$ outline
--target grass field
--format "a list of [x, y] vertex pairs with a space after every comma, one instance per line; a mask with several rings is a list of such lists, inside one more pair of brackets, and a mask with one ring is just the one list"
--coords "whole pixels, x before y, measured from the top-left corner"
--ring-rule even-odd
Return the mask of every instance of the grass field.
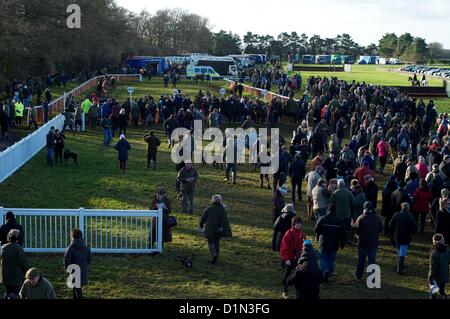
[[[142, 140], [145, 130], [129, 130], [128, 135], [132, 148], [127, 174], [123, 177], [119, 171], [117, 154], [113, 149], [102, 146], [102, 134], [100, 130], [92, 130], [80, 135], [67, 134], [66, 146], [80, 155], [80, 164], [77, 168], [71, 165], [51, 168], [46, 165], [45, 150], [41, 152], [12, 177], [0, 185], [0, 204], [5, 207], [46, 208], [147, 209], [158, 187], [163, 186], [168, 189], [179, 225], [174, 230], [174, 242], [167, 245], [164, 254], [152, 257], [145, 255], [134, 256], [128, 255], [113, 256], [95, 255], [89, 272], [89, 284], [85, 290], [86, 298], [280, 298], [282, 291], [280, 262], [277, 254], [271, 251], [271, 191], [259, 188], [259, 175], [253, 172], [249, 164], [238, 166], [238, 185], [234, 186], [223, 180], [224, 173], [211, 167], [197, 167], [200, 176], [194, 216], [181, 215], [181, 204], [175, 198], [175, 166], [170, 159], [170, 152], [165, 142], [159, 155], [160, 164], [157, 171], [146, 170], [146, 146]], [[382, 237], [377, 260], [382, 270], [382, 289], [369, 290], [363, 283], [356, 283], [351, 274], [357, 262], [357, 251], [355, 247], [347, 247], [338, 254], [336, 275], [330, 284], [322, 285], [321, 298], [427, 298], [428, 252], [431, 245], [431, 230], [429, 226], [425, 234], [415, 234], [407, 264], [407, 276], [399, 277], [394, 270], [396, 260], [395, 249], [389, 245], [387, 237]], [[212, 266], [207, 248], [197, 249], [205, 241], [197, 231], [200, 216], [213, 194], [221, 194], [227, 207], [234, 237], [223, 241], [221, 257], [218, 265]], [[65, 285], [66, 277], [61, 254], [28, 255], [30, 265], [40, 268], [53, 284], [59, 298], [71, 298], [72, 294]], [[127, 98], [126, 86], [131, 85], [136, 87], [135, 97], [147, 94], [159, 95], [172, 93], [173, 88], [163, 89], [159, 79], [148, 84], [122, 83], [112, 96], [122, 100]], [[181, 264], [182, 257], [195, 253], [193, 272], [187, 272]], [[206, 87], [182, 84], [179, 88], [184, 92], [195, 94], [200, 89], [207, 91]], [[289, 141], [294, 125], [284, 124], [281, 128], [283, 136]], [[306, 221], [304, 227], [308, 237], [313, 238], [313, 224]], [[296, 206], [297, 214], [305, 219], [306, 206], [302, 203]], [[157, 134], [164, 141], [162, 127], [156, 127]], [[211, 88], [217, 91], [224, 84], [220, 81]], [[386, 178], [377, 177], [380, 190]]]

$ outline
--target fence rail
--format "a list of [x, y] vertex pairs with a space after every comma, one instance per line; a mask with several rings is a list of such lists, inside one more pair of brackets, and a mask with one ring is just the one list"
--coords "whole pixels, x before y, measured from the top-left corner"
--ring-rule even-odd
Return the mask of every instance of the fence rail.
[[136, 254], [152, 253], [157, 252], [162, 253], [163, 211], [129, 211], [107, 210], [86, 210], [82, 208], [76, 210], [54, 209], [30, 209], [4, 208], [0, 207], [0, 217], [3, 221], [6, 212], [11, 211], [15, 214], [17, 221], [24, 228], [24, 251], [31, 253], [62, 253], [70, 244], [71, 240], [70, 235], [72, 229], [78, 228], [82, 231], [86, 245], [90, 246], [93, 253], [123, 254], [123, 253]]
[[[244, 84], [240, 83], [243, 87], [245, 92], [249, 93], [258, 97], [262, 97], [263, 95], [263, 91], [265, 90], [258, 88], [254, 87]], [[268, 91], [267, 93], [267, 97], [268, 101], [270, 101], [274, 98], [278, 98], [284, 100], [288, 100], [289, 98], [273, 92]], [[230, 84], [230, 86], [236, 82], [236, 81], [231, 80], [226, 78], [224, 80]], [[298, 102], [298, 100], [294, 99], [294, 101]]]

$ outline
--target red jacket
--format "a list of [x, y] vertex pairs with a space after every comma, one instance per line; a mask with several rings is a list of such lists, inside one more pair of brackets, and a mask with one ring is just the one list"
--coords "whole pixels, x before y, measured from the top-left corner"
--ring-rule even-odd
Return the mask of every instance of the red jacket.
[[367, 183], [366, 182], [363, 178], [367, 175], [374, 177], [374, 175], [372, 171], [369, 167], [364, 166], [360, 166], [355, 172], [355, 176], [359, 182], [361, 186], [365, 187]]
[[[303, 241], [306, 240], [306, 234], [301, 230], [297, 230], [294, 226], [288, 231], [287, 231], [282, 240], [280, 251], [280, 255], [281, 259], [285, 262], [289, 260], [293, 261], [297, 261], [300, 256], [302, 252], [303, 245]], [[295, 250], [297, 250], [297, 257], [295, 254]]]
[[433, 200], [432, 193], [431, 191], [426, 192], [422, 189], [421, 188], [417, 188], [415, 192], [413, 194], [413, 207], [412, 212], [416, 213], [427, 214], [429, 211], [429, 206], [432, 200]]

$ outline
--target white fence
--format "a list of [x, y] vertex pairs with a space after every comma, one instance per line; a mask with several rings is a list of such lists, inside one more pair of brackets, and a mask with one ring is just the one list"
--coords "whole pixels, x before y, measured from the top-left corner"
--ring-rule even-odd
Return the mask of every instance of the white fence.
[[24, 251], [30, 253], [62, 253], [70, 245], [72, 229], [77, 228], [82, 230], [85, 242], [91, 249], [93, 253], [121, 254], [125, 253], [134, 254], [141, 254], [158, 252], [162, 253], [163, 247], [162, 243], [163, 237], [163, 211], [127, 211], [105, 210], [85, 210], [81, 208], [77, 210], [49, 209], [8, 209], [0, 207], [0, 218], [4, 221], [4, 215], [9, 211], [14, 212], [17, 222], [24, 228]]
[[46, 146], [46, 137], [52, 126], [57, 129], [62, 130], [64, 123], [64, 116], [60, 115], [55, 118], [17, 143], [0, 153], [0, 183], [4, 181], [8, 178], [24, 165], [27, 162]]

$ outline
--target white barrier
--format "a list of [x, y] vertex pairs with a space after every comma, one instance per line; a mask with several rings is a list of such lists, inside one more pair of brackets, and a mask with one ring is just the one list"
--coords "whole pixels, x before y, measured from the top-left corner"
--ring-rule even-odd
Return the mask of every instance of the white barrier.
[[128, 253], [132, 254], [163, 253], [163, 211], [131, 211], [109, 210], [85, 210], [81, 208], [77, 210], [49, 209], [9, 209], [0, 207], [0, 218], [4, 221], [4, 215], [9, 211], [14, 212], [17, 222], [24, 228], [24, 251], [30, 253], [62, 253], [70, 245], [72, 229], [77, 228], [83, 232], [83, 238], [93, 253], [108, 253], [119, 254]]
[[59, 115], [17, 143], [0, 153], [0, 183], [6, 180], [46, 146], [46, 137], [49, 132], [51, 127], [55, 127], [57, 129], [62, 130], [64, 123], [64, 116]]

